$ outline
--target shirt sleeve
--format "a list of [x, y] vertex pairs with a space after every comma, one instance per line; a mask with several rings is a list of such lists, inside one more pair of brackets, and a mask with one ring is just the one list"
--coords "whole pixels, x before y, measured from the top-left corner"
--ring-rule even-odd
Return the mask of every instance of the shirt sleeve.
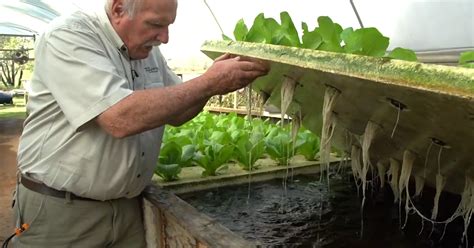
[[63, 29], [59, 28], [49, 33], [42, 47], [37, 47], [35, 70], [39, 70], [39, 77], [49, 90], [58, 104], [67, 119], [76, 130], [80, 127], [94, 118], [116, 103], [129, 95], [133, 92], [130, 88], [128, 79], [121, 68], [116, 66], [97, 35], [91, 31]]

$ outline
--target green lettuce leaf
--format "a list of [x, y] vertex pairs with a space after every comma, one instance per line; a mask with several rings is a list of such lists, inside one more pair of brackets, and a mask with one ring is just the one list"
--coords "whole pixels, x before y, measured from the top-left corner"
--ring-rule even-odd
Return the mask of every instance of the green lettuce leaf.
[[384, 36], [375, 28], [362, 28], [355, 31], [346, 33], [344, 35], [345, 40], [344, 41], [345, 44], [344, 49], [347, 53], [352, 53], [357, 54], [377, 57], [381, 57], [385, 55], [386, 50], [389, 45], [389, 38]]
[[154, 172], [161, 177], [164, 181], [168, 182], [169, 181], [174, 181], [180, 178], [178, 176], [181, 171], [181, 168], [179, 164], [159, 164], [155, 167], [155, 171]]
[[474, 68], [474, 51], [468, 51], [460, 54], [459, 65], [463, 67], [470, 68]]
[[246, 36], [248, 32], [248, 29], [243, 19], [240, 19], [237, 23], [236, 25], [233, 33], [236, 40], [239, 41], [245, 41]]
[[303, 32], [302, 41], [302, 47], [304, 48], [313, 49], [315, 50], [319, 48], [322, 43], [322, 36], [316, 30], [310, 31], [309, 30], [307, 24], [303, 22], [302, 25]]
[[414, 51], [408, 49], [397, 47], [389, 53], [387, 57], [394, 59], [404, 60], [409, 61], [418, 61], [417, 57]]

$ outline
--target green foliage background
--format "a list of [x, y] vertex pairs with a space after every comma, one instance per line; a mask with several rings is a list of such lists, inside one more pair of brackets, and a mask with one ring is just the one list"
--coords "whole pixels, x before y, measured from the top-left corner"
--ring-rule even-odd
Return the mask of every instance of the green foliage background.
[[[34, 41], [32, 38], [22, 37], [6, 37], [0, 36], [0, 49], [15, 49], [26, 48], [26, 49], [34, 47]], [[30, 61], [23, 65], [15, 64], [15, 70], [23, 70], [23, 74], [22, 79], [29, 80], [31, 76], [33, 69], [33, 61]], [[14, 52], [7, 51], [9, 52], [0, 52], [0, 64], [8, 63], [11, 64], [11, 61], [3, 60], [7, 58], [10, 58]], [[4, 83], [0, 84], [0, 89], [18, 88], [22, 87], [21, 86], [16, 79], [14, 83]], [[30, 58], [34, 58], [34, 54], [32, 50], [28, 52]], [[0, 77], [5, 77], [4, 72], [0, 69]], [[18, 72], [17, 77], [18, 79], [19, 74]]]

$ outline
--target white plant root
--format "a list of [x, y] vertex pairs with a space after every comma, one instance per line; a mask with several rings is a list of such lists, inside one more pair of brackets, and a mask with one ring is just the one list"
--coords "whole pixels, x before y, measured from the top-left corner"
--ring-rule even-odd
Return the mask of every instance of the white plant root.
[[284, 77], [281, 88], [281, 104], [280, 108], [281, 112], [281, 123], [283, 123], [284, 117], [285, 116], [290, 105], [293, 99], [293, 97], [297, 83], [296, 82], [293, 78], [288, 77]]
[[326, 89], [324, 99], [322, 114], [323, 120], [322, 130], [320, 142], [320, 159], [322, 164], [320, 174], [321, 172], [321, 181], [325, 169], [327, 176], [327, 182], [329, 187], [329, 169], [331, 146], [331, 141], [336, 125], [337, 119], [334, 114], [333, 111], [336, 101], [340, 93], [338, 90], [332, 87], [328, 86]]
[[380, 188], [383, 189], [385, 184], [385, 176], [387, 172], [387, 168], [386, 164], [382, 161], [378, 161], [376, 165], [377, 167], [378, 176], [380, 180]]
[[394, 195], [394, 203], [398, 202], [399, 198], [398, 184], [399, 180], [400, 172], [400, 165], [398, 161], [392, 158], [390, 158], [390, 166], [388, 174], [389, 178], [389, 183], [391, 187], [392, 191]]

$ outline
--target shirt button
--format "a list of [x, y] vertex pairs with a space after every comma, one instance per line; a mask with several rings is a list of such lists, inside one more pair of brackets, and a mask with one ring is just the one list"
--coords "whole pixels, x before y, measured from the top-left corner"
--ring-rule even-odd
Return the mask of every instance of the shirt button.
[[142, 155], [142, 158], [145, 154], [143, 151], [141, 155]]
[[139, 174], [138, 173], [137, 178], [140, 178], [141, 176], [141, 174]]

